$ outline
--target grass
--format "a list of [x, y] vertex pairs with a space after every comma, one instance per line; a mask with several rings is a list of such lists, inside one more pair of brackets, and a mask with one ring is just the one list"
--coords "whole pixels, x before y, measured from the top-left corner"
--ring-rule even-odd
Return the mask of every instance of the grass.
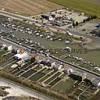
[[72, 88], [73, 90], [73, 85], [74, 81], [71, 79], [67, 79], [67, 80], [59, 82], [58, 84], [53, 87], [53, 89], [63, 93], [67, 93], [71, 92]]
[[52, 86], [54, 85], [62, 79], [58, 77], [56, 79], [50, 83], [48, 84]]
[[37, 81], [38, 80], [45, 75], [44, 73], [40, 72], [36, 74], [31, 78], [29, 78], [33, 81]]
[[4, 50], [0, 50], [0, 57], [8, 51], [6, 51]]
[[[96, 1], [91, 0], [93, 1], [89, 0], [48, 0], [64, 6], [65, 7], [66, 7], [76, 10], [85, 12], [85, 13], [98, 16], [100, 19], [100, 3], [98, 4], [99, 3], [95, 0]], [[96, 2], [97, 2], [97, 3], [96, 4]]]
[[100, 100], [100, 90], [95, 96], [90, 99], [92, 100]]
[[[89, 50], [85, 50], [81, 47], [76, 45], [67, 45], [72, 48], [72, 52], [71, 55], [77, 56], [81, 58], [83, 58], [87, 61], [90, 61], [92, 63], [96, 63], [94, 64], [100, 65], [100, 50], [95, 50], [91, 51]], [[65, 52], [62, 50], [56, 50], [52, 52], [52, 54], [62, 59], [69, 61], [75, 61], [70, 58], [65, 59], [63, 58], [69, 54], [70, 53]], [[58, 52], [56, 55], [55, 52]], [[78, 61], [78, 63], [79, 63], [79, 62]]]
[[[89, 62], [93, 63], [97, 65], [100, 65], [100, 59], [99, 61], [100, 57], [100, 52], [99, 51], [95, 51], [93, 52], [89, 52], [85, 54], [86, 53], [82, 54], [73, 54], [76, 56], [83, 58], [87, 61], [91, 61]], [[77, 62], [80, 64], [83, 64], [79, 62]]]
[[26, 78], [36, 72], [35, 70], [29, 70], [28, 72], [22, 75], [22, 77], [25, 77]]
[[6, 56], [2, 56], [8, 52], [4, 50], [2, 50], [0, 48], [0, 64], [2, 64], [3, 60], [4, 62], [7, 57]]
[[74, 54], [85, 59], [88, 61], [93, 62], [91, 63], [95, 63], [99, 65], [100, 65], [100, 50], [93, 50], [95, 51], [90, 51], [86, 53], [82, 54]]
[[48, 78], [56, 72], [54, 71], [52, 71], [52, 72], [48, 74], [41, 79], [40, 78], [40, 82], [42, 82]]
[[47, 84], [53, 80], [55, 78], [60, 75], [60, 72], [57, 73], [50, 78], [45, 82]]

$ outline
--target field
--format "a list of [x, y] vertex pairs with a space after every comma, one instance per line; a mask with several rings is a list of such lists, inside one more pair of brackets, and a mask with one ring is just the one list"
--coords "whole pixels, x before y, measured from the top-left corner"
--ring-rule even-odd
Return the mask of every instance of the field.
[[96, 15], [99, 17], [100, 17], [100, 0], [48, 0], [64, 6], [67, 7], [77, 10], [85, 12], [89, 14]]
[[1, 8], [5, 8], [5, 10], [7, 10], [11, 12], [16, 13], [27, 15], [33, 15], [42, 13], [56, 9], [58, 9], [62, 7], [54, 3], [50, 2], [46, 0], [0, 0], [0, 10]]

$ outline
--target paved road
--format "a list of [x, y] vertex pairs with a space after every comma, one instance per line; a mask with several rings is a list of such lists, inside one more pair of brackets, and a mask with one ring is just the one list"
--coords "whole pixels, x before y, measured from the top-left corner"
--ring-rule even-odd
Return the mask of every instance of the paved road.
[[[52, 97], [48, 97], [34, 90], [30, 90], [32, 89], [26, 87], [19, 84], [6, 79], [0, 77], [0, 86], [8, 86], [12, 88], [7, 90], [11, 93], [7, 96], [19, 96], [23, 95], [28, 96], [32, 96], [40, 99], [41, 100], [53, 100], [53, 98]], [[1, 96], [0, 99], [1, 100], [2, 100]]]
[[0, 39], [0, 43], [3, 43], [9, 46], [12, 45], [13, 45], [13, 46], [15, 49], [22, 48], [22, 47], [26, 49], [26, 47], [24, 47], [15, 43], [8, 40], [1, 37]]

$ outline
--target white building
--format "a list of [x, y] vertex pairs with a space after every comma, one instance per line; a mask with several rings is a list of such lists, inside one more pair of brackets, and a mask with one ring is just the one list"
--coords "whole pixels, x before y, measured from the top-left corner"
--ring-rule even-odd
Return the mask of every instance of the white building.
[[24, 61], [29, 60], [31, 58], [29, 54], [26, 52], [22, 53], [19, 53], [15, 55], [15, 58], [19, 60], [20, 59], [22, 59]]
[[8, 51], [12, 51], [13, 49], [12, 45], [10, 46], [8, 46]]

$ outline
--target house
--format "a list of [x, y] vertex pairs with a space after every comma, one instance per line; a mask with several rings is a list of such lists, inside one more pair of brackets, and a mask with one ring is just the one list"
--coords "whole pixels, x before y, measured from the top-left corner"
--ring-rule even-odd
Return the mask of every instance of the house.
[[18, 53], [13, 57], [16, 57], [14, 58], [18, 60], [23, 59], [21, 60], [26, 61], [32, 58], [30, 56], [27, 52], [22, 52], [24, 53]]

